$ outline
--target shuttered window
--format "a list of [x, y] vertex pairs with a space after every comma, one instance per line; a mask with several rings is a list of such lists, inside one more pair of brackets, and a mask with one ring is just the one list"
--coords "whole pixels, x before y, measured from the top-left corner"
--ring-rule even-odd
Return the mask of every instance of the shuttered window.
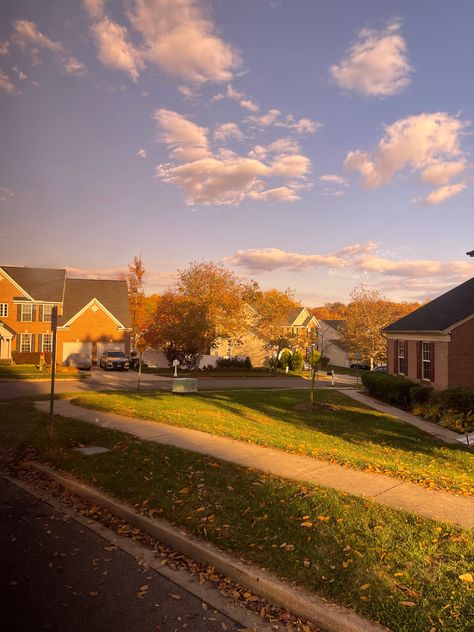
[[44, 333], [42, 336], [42, 349], [40, 349], [44, 352], [52, 352], [52, 334], [50, 333]]
[[406, 375], [406, 348], [405, 341], [401, 340], [398, 340], [397, 343], [398, 371], [399, 375], [400, 374]]
[[21, 305], [21, 321], [24, 322], [31, 322], [33, 318], [33, 306], [30, 302], [29, 304], [26, 303]]
[[8, 317], [8, 303], [0, 303], [0, 317]]
[[431, 347], [432, 345], [428, 342], [422, 342], [421, 355], [421, 375], [423, 380], [431, 381], [432, 377], [432, 360]]
[[47, 305], [43, 305], [42, 316], [42, 320], [45, 322], [51, 322], [51, 318], [53, 305], [51, 305], [45, 304]]
[[20, 351], [23, 352], [31, 352], [32, 348], [32, 335], [28, 333], [22, 333], [21, 336]]

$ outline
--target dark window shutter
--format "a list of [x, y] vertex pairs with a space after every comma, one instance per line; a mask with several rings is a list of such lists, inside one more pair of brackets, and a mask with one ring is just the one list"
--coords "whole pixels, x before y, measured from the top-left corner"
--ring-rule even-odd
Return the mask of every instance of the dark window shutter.
[[21, 304], [18, 304], [17, 307], [17, 321], [20, 322], [21, 322]]
[[17, 334], [16, 339], [16, 349], [19, 353], [21, 350], [21, 334]]
[[398, 340], [394, 340], [393, 343], [394, 355], [393, 366], [393, 370], [394, 374], [398, 374]]
[[43, 307], [44, 306], [40, 305], [38, 307], [38, 320], [39, 322], [43, 321]]
[[32, 334], [31, 337], [31, 352], [35, 352], [36, 350], [36, 339], [37, 335], [36, 334]]
[[42, 334], [38, 334], [38, 351], [41, 352], [42, 352]]
[[32, 322], [35, 322], [36, 320], [36, 306], [34, 303], [32, 306]]
[[404, 343], [404, 356], [405, 354], [404, 364], [405, 368], [404, 369], [404, 375], [407, 376], [408, 376], [408, 340], [405, 340]]
[[421, 379], [422, 377], [422, 341], [416, 341], [416, 351], [417, 373], [417, 379]]
[[431, 341], [430, 346], [430, 381], [433, 382], [435, 381], [435, 343]]

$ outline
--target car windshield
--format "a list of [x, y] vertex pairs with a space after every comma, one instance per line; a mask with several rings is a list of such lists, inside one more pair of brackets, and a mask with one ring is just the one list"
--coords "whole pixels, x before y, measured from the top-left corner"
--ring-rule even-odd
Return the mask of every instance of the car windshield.
[[107, 355], [109, 357], [125, 357], [123, 352], [118, 352], [118, 351], [116, 352], [108, 352]]

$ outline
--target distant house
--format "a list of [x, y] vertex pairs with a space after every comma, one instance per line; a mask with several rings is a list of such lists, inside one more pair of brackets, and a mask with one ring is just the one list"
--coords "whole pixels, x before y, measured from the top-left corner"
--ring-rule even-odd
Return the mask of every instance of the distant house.
[[51, 316], [53, 305], [58, 307], [57, 361], [61, 362], [71, 353], [80, 352], [89, 354], [95, 363], [104, 350], [122, 350], [128, 355], [130, 351], [130, 316], [126, 281], [113, 280], [93, 280], [68, 278], [64, 269], [54, 269], [0, 266], [0, 359], [8, 360], [17, 353], [41, 352], [48, 353], [52, 350]]
[[383, 330], [387, 337], [388, 351], [388, 369], [390, 373], [404, 375], [413, 380], [433, 386], [437, 390], [455, 386], [465, 386], [474, 387], [474, 277], [390, 325]]
[[345, 324], [345, 320], [318, 320], [318, 337], [317, 341], [318, 349], [324, 357], [328, 357], [331, 365], [336, 366], [349, 367], [350, 363], [349, 354], [341, 339], [341, 331]]
[[[245, 330], [239, 341], [225, 340], [220, 341], [217, 347], [211, 351], [211, 356], [226, 357], [249, 357], [253, 366], [268, 366], [270, 354], [254, 325], [257, 315], [253, 307], [247, 306], [247, 321]], [[293, 309], [281, 319], [280, 335], [289, 339], [297, 339], [302, 348], [303, 356], [307, 349], [305, 343], [311, 344], [313, 334], [317, 327], [317, 320], [305, 307]]]

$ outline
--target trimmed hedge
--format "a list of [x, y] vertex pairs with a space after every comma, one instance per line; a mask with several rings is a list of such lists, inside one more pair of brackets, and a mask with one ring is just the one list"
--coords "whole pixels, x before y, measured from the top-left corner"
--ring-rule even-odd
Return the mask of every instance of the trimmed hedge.
[[426, 403], [431, 399], [433, 388], [429, 386], [419, 384], [412, 387], [410, 391], [410, 403], [413, 405]]
[[[12, 351], [12, 361], [16, 364], [39, 365], [41, 352], [24, 352]], [[46, 364], [51, 364], [51, 352], [44, 352], [44, 357]]]
[[252, 369], [252, 364], [250, 358], [247, 356], [244, 360], [236, 357], [230, 358], [218, 358], [216, 364], [217, 369], [245, 370], [249, 370]]
[[362, 382], [369, 393], [371, 395], [388, 403], [403, 406], [408, 406], [411, 401], [411, 390], [418, 385], [404, 377], [389, 374], [380, 372], [364, 372], [362, 375]]
[[440, 402], [444, 409], [450, 409], [462, 413], [467, 414], [474, 411], [474, 388], [464, 387], [452, 387], [441, 392], [439, 396]]

